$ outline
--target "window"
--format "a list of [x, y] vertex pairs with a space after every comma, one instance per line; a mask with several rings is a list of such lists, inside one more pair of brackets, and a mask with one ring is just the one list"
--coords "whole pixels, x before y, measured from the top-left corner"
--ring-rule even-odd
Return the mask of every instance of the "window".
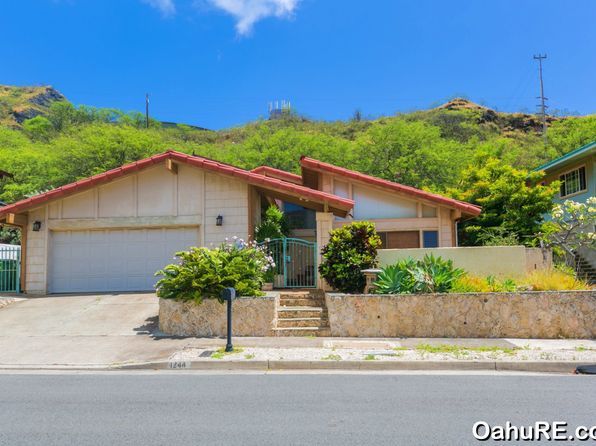
[[586, 190], [586, 179], [585, 168], [583, 165], [581, 168], [575, 169], [559, 176], [560, 183], [560, 197], [562, 198], [576, 193], [582, 191]]
[[419, 231], [392, 231], [390, 232], [378, 232], [382, 242], [381, 249], [397, 249], [420, 248]]
[[316, 215], [314, 211], [292, 203], [284, 202], [283, 209], [287, 219], [289, 227], [292, 229], [316, 229]]
[[438, 240], [438, 231], [423, 231], [423, 247], [426, 248], [435, 248], [439, 247]]
[[432, 218], [437, 217], [437, 209], [438, 208], [425, 205], [422, 205], [422, 217], [427, 218]]

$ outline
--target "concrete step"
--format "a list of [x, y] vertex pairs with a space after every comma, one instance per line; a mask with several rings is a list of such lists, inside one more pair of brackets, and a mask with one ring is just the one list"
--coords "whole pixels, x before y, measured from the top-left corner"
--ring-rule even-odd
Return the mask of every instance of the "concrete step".
[[327, 316], [327, 312], [325, 308], [319, 307], [284, 307], [279, 308], [277, 312], [278, 318], [308, 318], [313, 317], [326, 318]]
[[297, 296], [301, 297], [306, 296], [320, 297], [324, 297], [325, 294], [323, 290], [314, 289], [314, 288], [312, 289], [292, 290], [284, 289], [279, 291], [281, 296]]
[[304, 318], [277, 318], [277, 328], [290, 328], [305, 327], [318, 328], [329, 327], [328, 322], [326, 319], [314, 317], [308, 317]]
[[330, 329], [326, 327], [295, 327], [291, 328], [274, 328], [273, 332], [275, 336], [284, 337], [290, 337], [294, 336], [301, 337], [309, 336], [322, 337], [326, 337], [330, 336]]
[[284, 290], [280, 291], [280, 296], [301, 297], [307, 297], [311, 295], [311, 291], [306, 290], [296, 291], [291, 291]]
[[304, 298], [280, 298], [280, 306], [287, 307], [325, 307], [325, 301], [320, 299]]

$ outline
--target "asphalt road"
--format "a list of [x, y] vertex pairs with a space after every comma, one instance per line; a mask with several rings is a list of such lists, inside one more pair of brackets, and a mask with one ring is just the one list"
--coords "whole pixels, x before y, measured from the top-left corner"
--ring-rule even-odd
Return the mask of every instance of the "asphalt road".
[[105, 373], [101, 374], [0, 374], [0, 445], [220, 445], [443, 445], [481, 444], [472, 437], [472, 423], [481, 420], [497, 423], [529, 424], [539, 420], [564, 420], [571, 424], [596, 425], [596, 378], [584, 376], [373, 375], [314, 375], [286, 374], [282, 375], [128, 374]]

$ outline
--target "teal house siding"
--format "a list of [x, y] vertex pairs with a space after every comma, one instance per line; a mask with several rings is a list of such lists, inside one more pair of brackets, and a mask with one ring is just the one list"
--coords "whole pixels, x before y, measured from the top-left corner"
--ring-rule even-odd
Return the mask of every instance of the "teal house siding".
[[585, 168], [585, 181], [586, 185], [585, 190], [574, 193], [567, 196], [561, 197], [560, 193], [553, 199], [557, 204], [569, 199], [574, 201], [585, 203], [589, 197], [596, 196], [596, 141], [595, 141], [572, 151], [561, 157], [551, 161], [533, 170], [536, 171], [545, 171], [545, 182], [548, 184], [559, 180], [561, 175], [584, 166]]
[[[585, 190], [579, 191], [570, 195], [562, 197], [558, 194], [553, 201], [560, 204], [566, 200], [571, 200], [585, 204], [589, 197], [596, 197], [596, 140], [570, 152], [563, 156], [533, 170], [536, 171], [545, 171], [545, 182], [549, 184], [554, 181], [558, 181], [562, 175], [575, 169], [585, 166]], [[592, 268], [596, 269], [596, 250], [585, 247], [577, 252]], [[584, 229], [590, 232], [596, 228], [588, 227]], [[550, 219], [550, 215], [544, 215], [545, 219]]]

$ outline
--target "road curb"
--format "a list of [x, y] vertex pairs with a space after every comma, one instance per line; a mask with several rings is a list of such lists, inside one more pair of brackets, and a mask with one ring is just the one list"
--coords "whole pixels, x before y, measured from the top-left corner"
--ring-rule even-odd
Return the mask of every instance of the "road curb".
[[586, 364], [584, 362], [570, 361], [432, 361], [384, 361], [380, 360], [362, 361], [336, 361], [318, 360], [314, 361], [270, 360], [259, 361], [227, 360], [204, 360], [200, 361], [156, 362], [138, 364], [130, 364], [110, 367], [114, 370], [245, 370], [268, 371], [297, 370], [393, 371], [485, 371], [512, 371], [554, 373], [573, 373], [577, 366]]

